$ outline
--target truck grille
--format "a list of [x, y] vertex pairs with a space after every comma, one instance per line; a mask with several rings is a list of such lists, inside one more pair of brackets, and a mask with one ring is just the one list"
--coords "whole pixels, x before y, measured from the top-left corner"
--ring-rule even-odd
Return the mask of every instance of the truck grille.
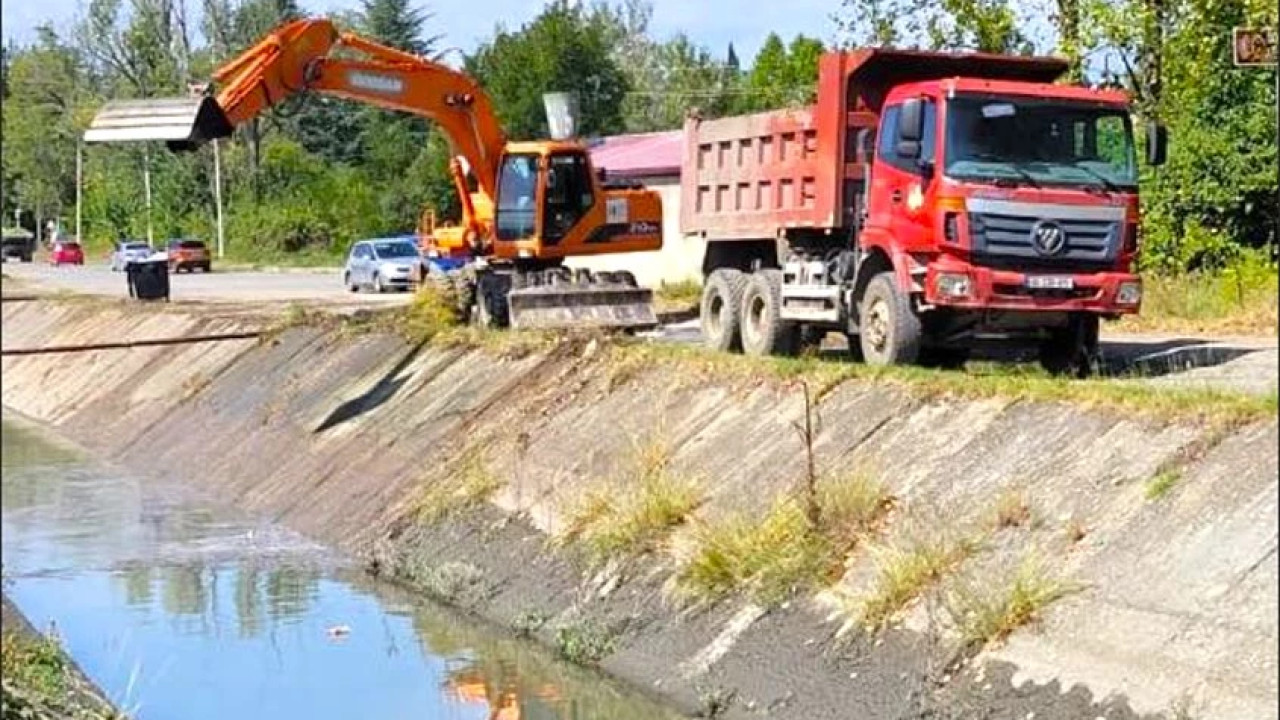
[[1121, 236], [1121, 226], [1119, 222], [1108, 220], [1068, 219], [1047, 218], [1061, 227], [1066, 235], [1065, 247], [1057, 254], [1047, 256], [1038, 251], [1032, 240], [1032, 229], [1042, 218], [1026, 216], [990, 213], [969, 213], [969, 223], [973, 252], [980, 256], [1026, 259], [1056, 265], [1107, 263], [1114, 260], [1118, 252]]

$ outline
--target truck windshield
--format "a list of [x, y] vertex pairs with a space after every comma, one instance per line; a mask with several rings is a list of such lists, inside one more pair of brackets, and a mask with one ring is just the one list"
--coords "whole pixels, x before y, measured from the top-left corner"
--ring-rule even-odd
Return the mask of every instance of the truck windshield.
[[1135, 188], [1137, 182], [1131, 123], [1124, 109], [1075, 103], [1024, 98], [960, 95], [951, 100], [947, 111], [944, 171], [948, 177], [1033, 184], [1100, 187], [1110, 190]]
[[504, 158], [500, 173], [496, 215], [497, 237], [502, 240], [516, 240], [531, 236], [536, 231], [536, 195], [538, 175], [538, 156], [531, 154], [513, 154]]

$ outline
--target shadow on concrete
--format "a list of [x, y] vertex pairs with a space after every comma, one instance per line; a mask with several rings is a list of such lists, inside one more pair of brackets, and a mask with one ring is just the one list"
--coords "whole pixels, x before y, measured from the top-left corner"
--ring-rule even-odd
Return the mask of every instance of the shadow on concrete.
[[[1135, 378], [1157, 377], [1200, 368], [1217, 366], [1256, 352], [1265, 351], [1266, 347], [1237, 345], [1195, 338], [1180, 338], [1155, 341], [1138, 339], [1102, 340], [1100, 347], [1100, 376], [1112, 378], [1130, 377]], [[970, 360], [1010, 364], [1038, 364], [1037, 352], [1034, 348], [990, 345], [974, 350]], [[851, 362], [844, 339], [832, 334], [817, 355], [822, 359], [835, 362]]]
[[1103, 373], [1110, 376], [1126, 376], [1155, 377], [1199, 368], [1218, 366], [1262, 349], [1257, 347], [1250, 347], [1207, 342], [1203, 339], [1181, 338], [1155, 342], [1151, 341], [1104, 341], [1101, 348]]
[[1127, 697], [1118, 694], [1097, 698], [1091, 690], [1080, 683], [1067, 688], [1057, 679], [1044, 684], [1027, 681], [1014, 685], [1015, 666], [1007, 661], [988, 660], [983, 665], [980, 676], [971, 669], [954, 678], [935, 698], [935, 706], [915, 717], [932, 720], [1024, 720], [1030, 716], [1038, 720], [1091, 720], [1096, 717], [1111, 720], [1161, 720], [1170, 716], [1165, 713], [1140, 714], [1132, 708]]
[[351, 420], [375, 409], [391, 399], [409, 381], [410, 375], [401, 375], [428, 343], [424, 339], [410, 349], [375, 385], [363, 394], [338, 406], [312, 432], [318, 434]]

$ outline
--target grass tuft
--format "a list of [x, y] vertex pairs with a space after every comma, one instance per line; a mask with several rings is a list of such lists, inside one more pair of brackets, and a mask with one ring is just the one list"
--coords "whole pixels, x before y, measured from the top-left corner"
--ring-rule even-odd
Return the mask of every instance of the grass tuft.
[[884, 485], [865, 473], [856, 472], [846, 476], [825, 478], [818, 483], [819, 527], [812, 526], [802, 503], [790, 495], [779, 499], [762, 519], [741, 513], [699, 528], [694, 537], [695, 550], [677, 572], [677, 585], [685, 594], [702, 601], [713, 601], [738, 590], [745, 590], [758, 602], [772, 606], [798, 590], [815, 587], [836, 577], [848, 552], [867, 536], [875, 532], [894, 502]]
[[1071, 592], [1074, 588], [1048, 575], [1039, 563], [1029, 558], [1024, 561], [1008, 581], [993, 588], [990, 583], [958, 583], [948, 595], [947, 606], [966, 645], [974, 649], [983, 647], [989, 643], [1002, 641], [1017, 629], [1033, 622], [1047, 605]]
[[976, 541], [964, 540], [952, 543], [942, 540], [919, 541], [907, 547], [888, 545], [872, 546], [871, 551], [876, 567], [876, 573], [873, 589], [862, 597], [854, 599], [849, 608], [855, 621], [869, 632], [875, 632], [887, 626], [905, 609], [928, 588], [950, 573], [977, 550]]
[[413, 300], [405, 310], [400, 320], [400, 328], [403, 334], [415, 340], [429, 340], [452, 328], [461, 324], [463, 319], [459, 304], [459, 299], [452, 286], [429, 282], [422, 285], [415, 293]]
[[1018, 490], [1011, 489], [1003, 492], [996, 502], [992, 519], [992, 525], [995, 530], [1023, 527], [1029, 524], [1032, 518], [1031, 508], [1023, 493]]
[[671, 467], [671, 456], [668, 446], [658, 442], [648, 442], [635, 447], [626, 476], [588, 493], [582, 504], [570, 514], [567, 530], [560, 537], [561, 541], [579, 540], [586, 546], [594, 561], [599, 562], [618, 556], [636, 554], [651, 550], [675, 528], [683, 524], [704, 499], [699, 482], [674, 472]]
[[556, 629], [556, 646], [559, 653], [566, 660], [582, 665], [588, 665], [596, 663], [613, 652], [616, 646], [616, 638], [615, 634], [590, 622], [583, 622]]
[[685, 594], [698, 600], [712, 601], [744, 588], [760, 603], [775, 605], [800, 586], [809, 586], [830, 568], [831, 551], [828, 542], [813, 530], [800, 504], [790, 497], [776, 502], [762, 519], [739, 514], [703, 527], [695, 534], [696, 550], [677, 572], [677, 585]]
[[699, 305], [702, 289], [701, 283], [695, 280], [686, 280], [674, 283], [662, 282], [654, 293], [656, 306], [661, 310], [690, 308]]
[[1151, 501], [1157, 501], [1166, 496], [1182, 479], [1182, 472], [1176, 468], [1168, 468], [1160, 471], [1147, 481], [1144, 490], [1145, 498]]
[[461, 510], [477, 506], [486, 500], [503, 485], [502, 480], [490, 471], [483, 455], [479, 450], [472, 449], [465, 452], [454, 472], [424, 487], [417, 506], [418, 516], [422, 522], [432, 523]]
[[847, 550], [867, 535], [875, 531], [880, 522], [893, 507], [894, 500], [883, 483], [865, 472], [853, 472], [849, 476], [829, 478], [819, 481], [817, 490], [820, 513], [821, 532], [838, 548]]

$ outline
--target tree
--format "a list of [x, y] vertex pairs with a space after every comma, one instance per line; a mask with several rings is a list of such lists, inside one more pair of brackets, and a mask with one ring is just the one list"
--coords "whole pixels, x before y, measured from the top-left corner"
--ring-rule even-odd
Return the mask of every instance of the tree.
[[415, 8], [409, 0], [361, 0], [361, 29], [364, 34], [382, 43], [417, 55], [428, 56], [434, 49], [441, 37], [440, 35], [424, 38], [423, 33], [424, 27], [431, 15], [421, 8]]
[[738, 112], [754, 112], [813, 102], [816, 92], [817, 70], [818, 59], [825, 50], [821, 41], [798, 34], [788, 48], [776, 33], [771, 33], [766, 39], [747, 74], [737, 108]]
[[48, 25], [37, 28], [37, 39], [34, 45], [6, 56], [5, 90], [7, 94], [3, 105], [4, 167], [7, 185], [16, 189], [14, 200], [22, 206], [46, 217], [56, 217], [74, 201], [75, 154], [83, 113], [83, 89], [79, 81], [80, 57], [74, 48], [64, 43]]
[[929, 18], [927, 25], [931, 49], [968, 50], [1006, 54], [1031, 54], [1034, 49], [1030, 41], [1021, 31], [1012, 7], [1007, 0], [942, 0], [936, 13]]
[[577, 91], [580, 104], [579, 132], [583, 135], [608, 134], [624, 129], [621, 104], [629, 88], [629, 80], [613, 58], [609, 41], [611, 28], [597, 15], [592, 15], [565, 0], [557, 0], [548, 5], [533, 21], [514, 32], [498, 27], [493, 38], [481, 44], [475, 53], [465, 58], [465, 68], [486, 89], [509, 136], [514, 139], [526, 139], [544, 135], [547, 131], [542, 95], [554, 91]]

